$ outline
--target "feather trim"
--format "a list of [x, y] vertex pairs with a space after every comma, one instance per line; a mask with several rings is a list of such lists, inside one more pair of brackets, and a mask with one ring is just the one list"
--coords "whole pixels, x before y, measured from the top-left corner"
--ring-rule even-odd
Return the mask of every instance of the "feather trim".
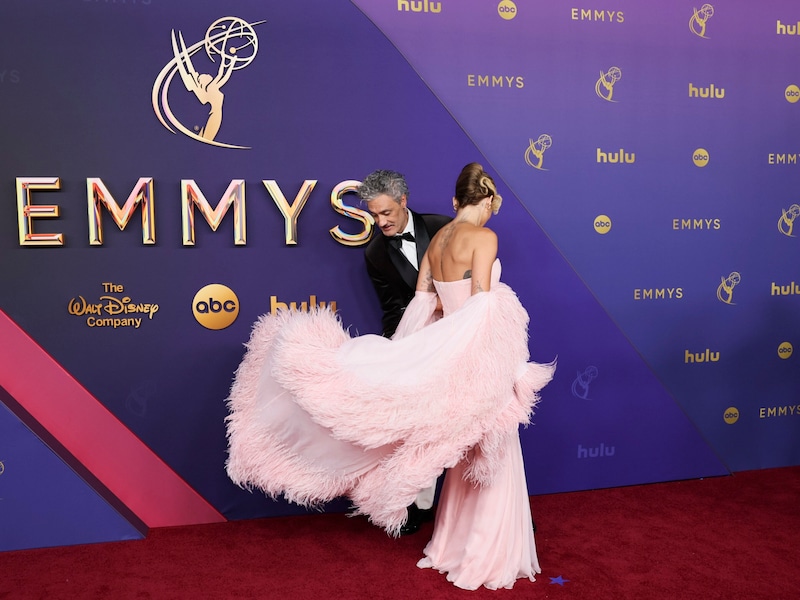
[[[290, 500], [310, 507], [344, 494], [350, 496], [357, 512], [396, 535], [406, 518], [406, 508], [420, 491], [443, 471], [467, 457], [469, 464], [465, 476], [480, 485], [489, 484], [502, 459], [503, 439], [515, 433], [520, 423], [528, 423], [538, 399], [538, 391], [551, 380], [555, 366], [528, 363], [527, 314], [510, 288], [498, 282], [490, 291], [471, 296], [458, 311], [428, 325], [436, 300], [419, 294], [409, 306], [408, 322], [400, 326], [394, 340], [368, 335], [352, 339], [334, 314], [326, 308], [304, 313], [284, 311], [275, 316], [264, 315], [255, 323], [243, 362], [237, 370], [228, 401], [227, 429], [229, 445], [228, 474], [235, 483], [249, 489], [256, 487], [273, 497], [282, 493]], [[325, 436], [332, 450], [319, 457], [287, 441], [299, 436], [293, 429], [307, 426], [311, 436]], [[329, 459], [340, 452], [349, 458], [332, 470]]]

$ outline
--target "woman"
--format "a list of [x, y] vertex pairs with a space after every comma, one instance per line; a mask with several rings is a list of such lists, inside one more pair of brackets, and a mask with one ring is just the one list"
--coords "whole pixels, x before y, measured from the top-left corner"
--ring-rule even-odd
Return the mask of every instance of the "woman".
[[[310, 506], [345, 494], [352, 499], [357, 514], [366, 514], [375, 523], [396, 535], [406, 518], [406, 509], [421, 488], [449, 468], [431, 540], [419, 565], [444, 571], [455, 585], [468, 589], [510, 587], [518, 577], [533, 578], [538, 569], [517, 427], [528, 422], [539, 391], [552, 377], [554, 366], [528, 363], [527, 315], [512, 290], [500, 282], [496, 234], [483, 227], [502, 202], [490, 177], [474, 162], [459, 175], [454, 202], [456, 218], [435, 236], [421, 265], [417, 292], [391, 341], [372, 334], [351, 339], [330, 311], [263, 316], [256, 324], [229, 396], [227, 473], [235, 483]], [[439, 300], [445, 317], [434, 321]]]
[[[425, 558], [419, 561], [418, 566], [435, 568], [448, 574], [448, 580], [462, 588], [475, 589], [481, 585], [491, 588], [511, 587], [516, 579], [522, 577], [534, 580], [534, 575], [541, 572], [537, 558], [519, 437], [515, 430], [509, 431], [501, 443], [502, 464], [496, 468], [492, 482], [477, 486], [465, 475], [474, 459], [469, 453], [458, 465], [447, 472], [437, 513], [432, 540], [424, 550]], [[456, 215], [432, 240], [420, 268], [418, 291], [435, 292], [441, 300], [445, 317], [457, 311], [470, 296], [490, 291], [498, 282], [500, 268], [497, 259], [497, 235], [485, 226], [491, 215], [498, 212], [502, 199], [497, 193], [494, 182], [478, 163], [471, 163], [463, 169], [457, 181], [453, 202]]]

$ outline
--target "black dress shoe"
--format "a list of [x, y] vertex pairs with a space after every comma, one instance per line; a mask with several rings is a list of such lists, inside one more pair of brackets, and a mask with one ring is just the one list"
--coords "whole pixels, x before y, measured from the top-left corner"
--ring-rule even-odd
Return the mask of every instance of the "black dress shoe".
[[413, 523], [407, 520], [405, 524], [401, 527], [400, 531], [400, 535], [403, 536], [411, 535], [419, 531], [421, 524], [419, 523]]
[[400, 535], [404, 536], [413, 534], [419, 531], [422, 523], [433, 520], [434, 516], [434, 509], [420, 509], [414, 503], [408, 507], [407, 511], [408, 515], [405, 523], [400, 530]]
[[427, 522], [433, 521], [435, 517], [435, 511], [433, 507], [429, 509], [418, 509], [420, 514], [422, 523]]

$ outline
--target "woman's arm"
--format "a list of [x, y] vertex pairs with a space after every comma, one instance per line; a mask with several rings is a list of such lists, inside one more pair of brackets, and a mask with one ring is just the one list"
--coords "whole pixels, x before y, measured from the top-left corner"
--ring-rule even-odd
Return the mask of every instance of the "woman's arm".
[[416, 291], [435, 292], [428, 253], [426, 252], [420, 265], [416, 288]]
[[[419, 273], [416, 288], [416, 292], [423, 292], [436, 293], [435, 287], [433, 283], [433, 279], [430, 267], [430, 263], [427, 252], [426, 252], [420, 265]], [[436, 312], [442, 312], [442, 306], [441, 299], [436, 295]]]
[[471, 277], [472, 279], [472, 295], [482, 292], [490, 290], [491, 284], [491, 273], [493, 264], [497, 256], [498, 241], [497, 236], [494, 232], [486, 228], [482, 228], [473, 234], [475, 236], [472, 257]]

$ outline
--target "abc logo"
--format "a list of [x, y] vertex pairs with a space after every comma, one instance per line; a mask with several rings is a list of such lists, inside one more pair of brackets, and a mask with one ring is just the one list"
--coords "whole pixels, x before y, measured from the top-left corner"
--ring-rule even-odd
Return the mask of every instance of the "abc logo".
[[735, 407], [730, 407], [725, 410], [724, 415], [724, 419], [725, 423], [729, 424], [733, 424], [737, 422], [739, 418], [739, 410]]
[[797, 103], [800, 99], [800, 88], [796, 85], [791, 85], [786, 88], [785, 93], [786, 100], [791, 103]]
[[502, 0], [498, 6], [498, 13], [503, 19], [508, 20], [514, 19], [517, 13], [516, 5], [513, 1], [509, 0]]
[[208, 329], [219, 330], [226, 328], [234, 322], [239, 312], [239, 302], [235, 293], [229, 288], [220, 284], [210, 284], [199, 290], [194, 297], [192, 304], [193, 313], [195, 318], [200, 324]]
[[781, 359], [786, 359], [790, 358], [793, 352], [793, 347], [791, 343], [787, 342], [782, 342], [779, 346], [777, 351], [778, 355]]
[[694, 151], [692, 159], [694, 163], [697, 167], [704, 167], [708, 164], [709, 160], [709, 155], [708, 151], [702, 148], [698, 148], [698, 149]]
[[604, 215], [598, 215], [594, 221], [594, 228], [597, 233], [602, 234], [607, 234], [610, 230], [612, 225], [611, 220], [608, 216]]

